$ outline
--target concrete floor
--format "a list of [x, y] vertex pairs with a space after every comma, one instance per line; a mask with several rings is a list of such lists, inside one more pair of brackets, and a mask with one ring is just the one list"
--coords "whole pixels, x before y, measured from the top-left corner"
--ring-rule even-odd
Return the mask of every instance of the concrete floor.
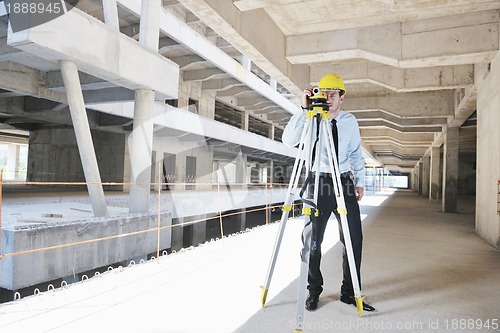
[[[365, 225], [365, 242], [362, 272], [363, 293], [367, 295], [366, 301], [377, 308], [375, 313], [364, 313], [362, 318], [356, 317], [355, 308], [339, 302], [341, 272], [340, 261], [341, 249], [338, 244], [323, 257], [323, 275], [328, 277], [317, 311], [306, 313], [305, 332], [449, 332], [491, 332], [500, 331], [500, 307], [498, 303], [500, 296], [500, 251], [477, 236], [474, 230], [474, 197], [461, 198], [457, 215], [440, 213], [440, 205], [433, 204], [411, 192], [398, 192], [379, 207], [362, 207], [362, 212], [367, 214]], [[295, 281], [263, 309], [248, 320], [237, 332], [292, 332], [293, 325], [294, 301], [297, 286]], [[494, 327], [485, 328], [488, 323]]]
[[[278, 225], [272, 224], [171, 255], [155, 261], [105, 273], [98, 277], [60, 289], [0, 305], [0, 332], [99, 332], [111, 330], [115, 332], [274, 332], [293, 332], [297, 289], [297, 279], [302, 221], [296, 218], [288, 223], [265, 309], [260, 307], [260, 286], [264, 279]], [[328, 226], [324, 249], [323, 271], [325, 286], [317, 312], [306, 312], [305, 332], [499, 332], [500, 308], [497, 303], [500, 298], [500, 251], [476, 235], [474, 229], [474, 197], [460, 198], [458, 214], [442, 214], [439, 206], [411, 192], [399, 191], [394, 194], [383, 192], [364, 198], [361, 207], [365, 229], [365, 244], [362, 272], [363, 292], [377, 311], [358, 317], [355, 308], [338, 301], [341, 276], [341, 248], [335, 223]]]

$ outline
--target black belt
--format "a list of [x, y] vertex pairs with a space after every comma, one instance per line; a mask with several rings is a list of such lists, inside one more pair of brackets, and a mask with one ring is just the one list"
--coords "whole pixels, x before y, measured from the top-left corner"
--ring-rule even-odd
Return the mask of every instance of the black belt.
[[[345, 179], [350, 178], [352, 178], [352, 172], [350, 171], [348, 171], [341, 174], [340, 177]], [[331, 178], [332, 178], [332, 174], [330, 173], [325, 172], [321, 172], [319, 173], [320, 177]]]

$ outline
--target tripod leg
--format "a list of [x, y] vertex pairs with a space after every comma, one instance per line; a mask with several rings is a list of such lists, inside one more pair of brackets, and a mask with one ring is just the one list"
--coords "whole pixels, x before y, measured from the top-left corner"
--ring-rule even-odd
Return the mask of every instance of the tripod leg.
[[[319, 191], [319, 173], [320, 155], [322, 140], [320, 135], [315, 158], [315, 169], [313, 201], [303, 200], [305, 204], [309, 202], [308, 207], [304, 208], [304, 214], [306, 218], [302, 236], [303, 242], [303, 248], [301, 252], [301, 257], [300, 272], [298, 284], [298, 291], [296, 307], [296, 321], [294, 333], [302, 333], [304, 328], [305, 310], [305, 306], [307, 290], [310, 257], [313, 232], [313, 226], [319, 213], [317, 206]], [[308, 187], [306, 191], [306, 197], [310, 196]]]
[[355, 260], [347, 217], [347, 212], [344, 195], [339, 172], [337, 160], [332, 156], [336, 156], [333, 141], [332, 133], [326, 128], [327, 124], [322, 121], [322, 134], [325, 133], [328, 139], [327, 146], [328, 158], [330, 162], [330, 167], [336, 194], [337, 204], [337, 212], [339, 213], [340, 217], [344, 240], [350, 271], [358, 315], [362, 317], [363, 309], [363, 299], [366, 297], [361, 295], [359, 280], [357, 273]]
[[294, 333], [299, 333], [303, 332], [304, 325], [305, 311], [306, 292], [307, 280], [309, 268], [310, 249], [312, 234], [312, 222], [310, 216], [306, 221], [302, 235], [303, 239], [303, 248], [301, 252], [301, 259], [300, 272], [298, 286], [298, 292], [296, 308], [296, 323]]
[[292, 203], [298, 183], [300, 177], [300, 173], [305, 162], [305, 158], [301, 158], [302, 155], [306, 154], [306, 158], [309, 153], [308, 149], [303, 150], [307, 146], [310, 139], [307, 139], [312, 127], [312, 122], [308, 122], [304, 128], [302, 133], [297, 156], [295, 160], [291, 178], [289, 183], [287, 195], [284, 203], [282, 215], [279, 228], [268, 269], [263, 287], [261, 286], [262, 291], [261, 298], [261, 304], [264, 308], [267, 297], [272, 277], [276, 263], [284, 232], [289, 215], [289, 213], [292, 208]]
[[278, 232], [269, 265], [268, 270], [265, 281], [263, 286], [261, 286], [262, 291], [261, 298], [261, 304], [264, 308], [269, 288], [277, 259], [283, 236], [286, 225], [289, 215], [289, 213], [292, 208], [292, 199], [291, 195], [288, 195], [283, 207], [283, 211]]
[[341, 222], [346, 250], [353, 287], [357, 310], [360, 317], [363, 313], [363, 301], [365, 297], [361, 295], [361, 293], [354, 255], [347, 217], [347, 211], [344, 204], [342, 208], [339, 204], [337, 210], [340, 215]]

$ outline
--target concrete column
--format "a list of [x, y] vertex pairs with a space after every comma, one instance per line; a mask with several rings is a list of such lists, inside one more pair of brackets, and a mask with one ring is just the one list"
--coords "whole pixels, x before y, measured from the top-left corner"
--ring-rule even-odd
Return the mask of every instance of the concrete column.
[[104, 21], [107, 25], [116, 30], [119, 31], [119, 22], [117, 6], [117, 1], [115, 0], [104, 0], [102, 1], [104, 17]]
[[244, 231], [246, 228], [246, 208], [244, 208], [240, 210], [240, 214], [238, 215], [237, 216], [238, 221], [239, 225], [239, 229], [240, 231]]
[[271, 78], [270, 81], [270, 83], [269, 83], [272, 89], [273, 88], [275, 90], [277, 90], [277, 81], [273, 78]]
[[477, 162], [476, 185], [476, 230], [480, 236], [496, 247], [500, 248], [500, 160], [500, 132], [497, 125], [500, 124], [500, 92], [498, 88], [500, 85], [500, 51], [497, 54], [491, 63], [491, 69], [489, 74], [479, 87], [477, 97]]
[[450, 127], [446, 129], [444, 143], [443, 179], [442, 212], [453, 213], [457, 211], [458, 177], [458, 152], [459, 144], [458, 140], [459, 136], [459, 128], [452, 128]]
[[273, 124], [272, 123], [269, 129], [269, 139], [274, 140], [275, 134], [275, 125]]
[[[149, 209], [149, 203], [151, 168], [152, 145], [153, 137], [153, 123], [151, 119], [154, 106], [155, 91], [143, 89], [135, 90], [134, 119], [133, 132], [130, 136], [131, 181], [129, 210], [131, 213], [144, 212]], [[161, 10], [161, 0], [143, 0], [141, 8], [140, 28], [139, 35], [139, 42], [146, 47], [154, 51], [158, 51], [160, 14]]]
[[271, 184], [275, 183], [274, 170], [274, 162], [275, 161], [271, 160], [269, 162], [268, 171], [269, 169], [267, 177], [270, 184], [271, 182]]
[[248, 112], [244, 112], [242, 113], [241, 128], [243, 130], [248, 131], [249, 125], [249, 114]]
[[130, 147], [129, 149], [130, 134], [129, 134], [125, 136], [124, 149], [124, 161], [123, 178], [122, 182], [124, 183], [123, 188], [123, 192], [130, 192], [131, 167], [130, 156]]
[[430, 176], [430, 156], [426, 155], [427, 156], [423, 156], [423, 160], [422, 167], [423, 167], [422, 174], [422, 195], [423, 197], [427, 197], [429, 196]]
[[148, 90], [136, 90], [135, 94], [134, 115], [133, 131], [130, 135], [129, 139], [130, 157], [131, 164], [130, 195], [129, 210], [131, 213], [146, 212], [149, 208], [151, 165], [153, 130], [153, 123], [151, 120], [154, 103], [154, 91]]
[[153, 187], [156, 194], [162, 187], [161, 183], [165, 182], [164, 181], [163, 176], [163, 152], [159, 151], [153, 151], [155, 164], [154, 169], [155, 170], [153, 176], [152, 174], [153, 183]]
[[432, 202], [437, 202], [440, 198], [440, 191], [441, 187], [439, 182], [441, 166], [440, 165], [440, 146], [435, 147], [431, 147], [430, 171], [430, 183], [429, 200]]
[[86, 182], [92, 184], [87, 184], [88, 191], [94, 214], [97, 217], [107, 216], [107, 208], [102, 184], [90, 130], [77, 68], [73, 62], [61, 60], [60, 65], [63, 79], [68, 101], [70, 112], [83, 169], [85, 176]]
[[251, 61], [247, 56], [243, 55], [242, 60], [242, 65], [247, 71], [251, 71]]
[[7, 158], [6, 171], [5, 180], [16, 180], [19, 173], [19, 160], [20, 146], [16, 144], [7, 144]]
[[183, 248], [183, 228], [182, 226], [178, 226], [178, 224], [184, 223], [184, 218], [178, 218], [172, 220], [172, 225], [173, 225], [172, 229], [171, 240], [171, 249], [177, 251]]
[[158, 52], [159, 38], [160, 12], [161, 12], [161, 0], [142, 0], [141, 12], [140, 25], [139, 38], [139, 42], [146, 47]]
[[[246, 181], [246, 172], [247, 156], [243, 154], [240, 152], [235, 161], [236, 161], [236, 169], [235, 180], [237, 184], [241, 184], [245, 184]], [[241, 188], [246, 188], [246, 186], [244, 185], [240, 185], [243, 187]]]
[[415, 191], [415, 169], [412, 169], [411, 173], [410, 171], [410, 189], [413, 191]]
[[[203, 222], [198, 222], [193, 225], [193, 245], [196, 246], [205, 242], [206, 240], [206, 226], [207, 222], [205, 221], [201, 221]], [[201, 215], [196, 218], [196, 220], [205, 219], [208, 217], [205, 215]]]
[[420, 161], [418, 163], [418, 192], [421, 196], [422, 194], [423, 186], [423, 163], [424, 162]]

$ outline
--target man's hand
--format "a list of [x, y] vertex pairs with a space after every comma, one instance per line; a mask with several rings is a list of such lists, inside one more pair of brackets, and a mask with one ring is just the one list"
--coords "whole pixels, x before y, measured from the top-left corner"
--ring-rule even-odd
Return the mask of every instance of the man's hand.
[[313, 93], [312, 94], [312, 89], [305, 89], [302, 96], [301, 100], [301, 104], [302, 108], [307, 109], [308, 109], [310, 102], [309, 97], [311, 97]]
[[355, 192], [357, 200], [358, 201], [360, 201], [362, 198], [364, 194], [364, 188], [362, 187], [355, 187]]

